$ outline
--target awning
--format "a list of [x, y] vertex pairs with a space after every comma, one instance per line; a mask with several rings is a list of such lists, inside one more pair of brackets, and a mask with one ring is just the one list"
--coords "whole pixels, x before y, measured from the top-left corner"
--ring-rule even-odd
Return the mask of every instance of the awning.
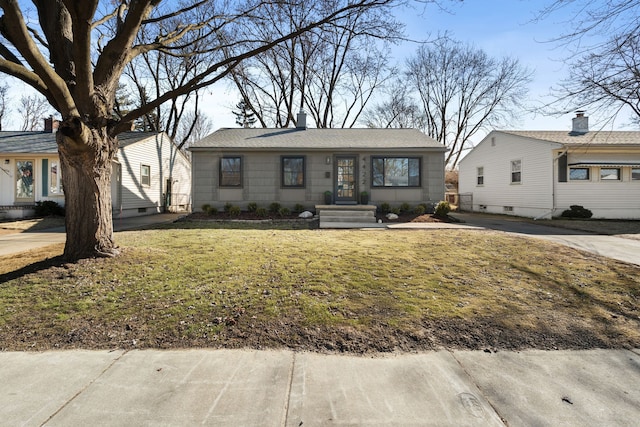
[[570, 167], [599, 167], [612, 168], [627, 167], [640, 168], [640, 162], [580, 162], [578, 163], [571, 163], [567, 165]]

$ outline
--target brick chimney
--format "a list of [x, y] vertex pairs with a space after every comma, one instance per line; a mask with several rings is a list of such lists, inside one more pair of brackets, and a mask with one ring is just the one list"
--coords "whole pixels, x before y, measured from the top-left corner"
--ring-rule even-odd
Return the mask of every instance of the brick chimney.
[[47, 133], [55, 133], [58, 129], [59, 125], [59, 121], [54, 119], [50, 115], [50, 117], [44, 119], [44, 132]]
[[297, 115], [296, 124], [296, 128], [299, 129], [307, 129], [306, 118], [306, 114], [302, 107]]
[[572, 119], [572, 134], [580, 135], [585, 134], [589, 132], [589, 128], [588, 117], [585, 116], [585, 111], [580, 110], [576, 112], [576, 117]]

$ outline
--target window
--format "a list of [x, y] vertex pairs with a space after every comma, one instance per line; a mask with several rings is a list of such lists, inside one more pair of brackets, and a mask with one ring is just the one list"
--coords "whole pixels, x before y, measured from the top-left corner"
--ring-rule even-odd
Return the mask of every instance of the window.
[[570, 168], [569, 175], [569, 179], [573, 181], [574, 180], [587, 180], [587, 182], [590, 178], [589, 173], [589, 168]]
[[520, 183], [521, 181], [521, 160], [513, 160], [515, 161], [511, 161], [511, 183]]
[[292, 157], [286, 156], [281, 157], [282, 179], [282, 187], [294, 187], [303, 188], [305, 185], [305, 158], [301, 156]]
[[477, 170], [477, 184], [478, 186], [482, 186], [484, 183], [484, 168], [482, 167], [478, 167]]
[[33, 173], [34, 160], [16, 160], [16, 199], [22, 199], [33, 200], [34, 196]]
[[141, 165], [141, 179], [140, 181], [142, 186], [150, 186], [150, 180], [151, 182], [150, 173], [150, 166], [148, 165]]
[[220, 159], [220, 187], [242, 187], [242, 157], [224, 157]]
[[632, 168], [631, 173], [631, 179], [635, 181], [636, 181], [640, 180], [640, 168]]
[[60, 164], [58, 160], [50, 160], [49, 163], [48, 173], [49, 177], [49, 193], [53, 195], [63, 194], [62, 182], [60, 170]]
[[372, 157], [372, 185], [375, 187], [420, 187], [420, 158], [402, 157]]
[[601, 168], [600, 171], [600, 179], [603, 180], [615, 180], [619, 181], [621, 176], [621, 172], [620, 168]]

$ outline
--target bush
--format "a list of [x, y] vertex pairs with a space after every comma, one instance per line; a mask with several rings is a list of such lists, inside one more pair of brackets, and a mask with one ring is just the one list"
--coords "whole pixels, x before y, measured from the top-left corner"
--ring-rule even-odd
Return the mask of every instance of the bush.
[[276, 202], [274, 202], [269, 205], [269, 212], [272, 213], [276, 214], [280, 211], [281, 207], [282, 207], [280, 203]]
[[446, 218], [451, 210], [451, 208], [449, 202], [445, 201], [440, 201], [436, 207], [435, 209], [434, 216], [441, 218]]
[[561, 217], [572, 218], [578, 218], [587, 219], [592, 217], [592, 212], [588, 209], [584, 208], [583, 206], [577, 205], [571, 205], [569, 210], [562, 211]]
[[295, 205], [293, 211], [297, 213], [301, 213], [301, 212], [305, 211], [305, 207], [301, 204], [300, 205], [299, 203]]
[[256, 209], [255, 213], [258, 217], [262, 217], [263, 218], [268, 216], [268, 212], [266, 208], [262, 207], [260, 207]]
[[241, 208], [238, 206], [231, 206], [227, 211], [229, 215], [235, 217], [240, 216], [241, 212]]
[[224, 211], [224, 212], [229, 213], [231, 209], [233, 206], [230, 202], [226, 202], [228, 203], [225, 203], [224, 208], [223, 207]]
[[422, 206], [424, 209], [424, 213], [429, 214], [434, 214], [435, 212], [435, 204], [431, 202], [427, 203], [422, 203], [418, 206]]
[[278, 215], [282, 217], [289, 216], [291, 213], [290, 209], [285, 207], [283, 207], [278, 210]]
[[411, 207], [408, 202], [407, 204], [406, 202], [400, 205], [400, 208], [399, 208], [402, 213], [410, 212], [411, 211]]
[[54, 201], [40, 201], [35, 203], [35, 215], [39, 217], [50, 216], [64, 216], [65, 212], [64, 208]]
[[213, 207], [209, 204], [203, 204], [201, 207], [202, 211], [206, 214], [210, 215], [214, 215], [218, 212], [217, 208]]
[[390, 204], [385, 202], [381, 204], [379, 208], [380, 212], [383, 214], [389, 213], [391, 210]]
[[395, 208], [391, 208], [390, 212], [396, 214], [396, 215], [400, 215], [401, 213], [401, 208], [399, 207], [393, 207]]
[[258, 209], [258, 207], [257, 203], [253, 202], [252, 202], [247, 205], [247, 211], [253, 213]]
[[414, 214], [421, 215], [425, 214], [426, 210], [424, 205], [422, 204], [418, 205], [413, 209]]

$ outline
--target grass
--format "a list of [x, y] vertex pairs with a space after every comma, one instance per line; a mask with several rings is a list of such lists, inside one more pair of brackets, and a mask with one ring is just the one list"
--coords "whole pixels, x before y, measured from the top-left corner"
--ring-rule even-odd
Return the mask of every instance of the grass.
[[61, 244], [26, 255], [0, 258], [0, 325], [0, 348], [11, 349], [146, 347], [281, 347], [349, 351], [410, 350], [439, 347], [560, 348], [624, 347], [640, 345], [640, 268], [549, 243], [500, 233], [459, 230], [365, 231], [253, 229], [223, 229], [220, 225], [182, 224], [155, 230], [117, 233], [124, 254], [116, 259], [87, 260], [71, 265], [54, 260], [30, 265], [63, 252]]

